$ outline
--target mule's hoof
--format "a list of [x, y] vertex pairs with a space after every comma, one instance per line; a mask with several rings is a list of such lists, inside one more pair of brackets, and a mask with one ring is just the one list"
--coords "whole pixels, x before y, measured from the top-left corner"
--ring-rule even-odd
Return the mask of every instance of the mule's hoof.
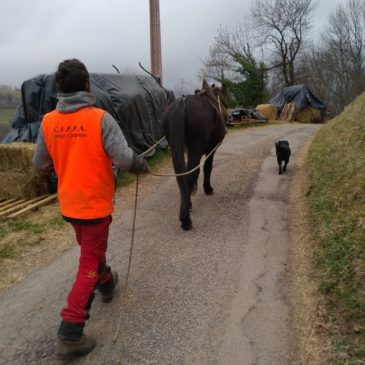
[[204, 188], [205, 194], [208, 195], [212, 195], [214, 191], [215, 190], [211, 187], [207, 187], [209, 188]]
[[191, 230], [192, 228], [192, 224], [193, 223], [187, 224], [182, 223], [181, 226], [182, 229], [188, 231], [186, 230]]
[[197, 190], [197, 184], [193, 184], [191, 195], [194, 196], [196, 194]]

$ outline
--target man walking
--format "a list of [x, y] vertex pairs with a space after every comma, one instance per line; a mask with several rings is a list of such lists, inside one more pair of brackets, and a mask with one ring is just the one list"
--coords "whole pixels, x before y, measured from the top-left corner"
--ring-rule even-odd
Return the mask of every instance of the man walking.
[[59, 64], [55, 77], [56, 83], [60, 92], [56, 109], [44, 116], [39, 133], [33, 161], [34, 166], [41, 171], [55, 171], [58, 178], [58, 197], [63, 218], [73, 226], [80, 249], [79, 266], [75, 281], [67, 299], [67, 304], [61, 312], [62, 321], [59, 327], [56, 354], [57, 358], [66, 360], [89, 353], [96, 345], [95, 340], [83, 333], [85, 322], [89, 317], [89, 313], [94, 296], [94, 289], [100, 290], [103, 303], [111, 301], [113, 297], [113, 292], [119, 276], [106, 265], [106, 255], [109, 227], [112, 221], [113, 201], [115, 190], [115, 181], [112, 165], [137, 174], [150, 171], [146, 161], [138, 156], [130, 149], [120, 128], [110, 114], [94, 106], [95, 100], [90, 91], [89, 74], [84, 64], [76, 59], [69, 59]]

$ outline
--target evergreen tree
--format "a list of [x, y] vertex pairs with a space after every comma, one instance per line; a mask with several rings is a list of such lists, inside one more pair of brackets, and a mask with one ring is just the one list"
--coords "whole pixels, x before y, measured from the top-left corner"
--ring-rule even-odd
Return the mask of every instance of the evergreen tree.
[[235, 107], [240, 106], [253, 108], [258, 104], [264, 103], [267, 97], [266, 82], [266, 74], [265, 65], [261, 62], [257, 62], [251, 54], [247, 55], [237, 54], [233, 57], [238, 66], [236, 70], [242, 80], [234, 81], [224, 78], [219, 81], [225, 84], [228, 89], [228, 103], [229, 107]]

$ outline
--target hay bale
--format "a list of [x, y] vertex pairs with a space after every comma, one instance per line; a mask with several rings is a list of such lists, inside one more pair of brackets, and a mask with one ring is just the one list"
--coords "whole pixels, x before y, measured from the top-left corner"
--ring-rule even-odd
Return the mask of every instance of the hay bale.
[[294, 120], [297, 110], [295, 104], [293, 103], [286, 103], [282, 109], [280, 114], [279, 119], [282, 120], [286, 121], [291, 122]]
[[31, 143], [23, 143], [15, 142], [17, 143], [4, 144], [0, 144], [0, 171], [14, 170], [21, 171], [27, 171], [32, 165], [32, 160], [35, 148], [35, 144]]
[[308, 107], [304, 109], [303, 109], [296, 114], [295, 119], [296, 121], [304, 123], [321, 123], [323, 120], [321, 113], [321, 111], [312, 107]]
[[48, 175], [39, 173], [32, 165], [32, 160], [35, 148], [35, 144], [29, 143], [11, 143], [9, 144], [0, 144], [0, 198], [4, 198], [8, 199], [13, 198], [23, 198], [30, 199], [46, 193], [48, 193]]
[[274, 105], [270, 104], [260, 104], [256, 106], [255, 110], [260, 112], [262, 114], [269, 120], [275, 120], [277, 119], [278, 111], [276, 107]]

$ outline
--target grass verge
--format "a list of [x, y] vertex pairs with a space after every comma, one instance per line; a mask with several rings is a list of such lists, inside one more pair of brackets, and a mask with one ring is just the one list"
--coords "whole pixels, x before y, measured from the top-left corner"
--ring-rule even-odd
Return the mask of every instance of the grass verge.
[[326, 299], [326, 308], [328, 316], [328, 331], [333, 340], [334, 349], [333, 364], [365, 364], [365, 358], [365, 175], [365, 92], [345, 109], [343, 113], [331, 121], [319, 131], [311, 146], [309, 156], [310, 173], [311, 177], [310, 204], [312, 223], [316, 230], [319, 242], [319, 247], [316, 253], [317, 260], [320, 271], [320, 289]]
[[59, 216], [55, 215], [37, 222], [27, 218], [20, 218], [16, 220], [12, 220], [0, 219], [0, 260], [9, 258], [14, 259], [25, 251], [29, 250], [30, 247], [39, 245], [47, 236], [50, 230], [56, 231], [62, 228], [63, 224], [63, 219]]

